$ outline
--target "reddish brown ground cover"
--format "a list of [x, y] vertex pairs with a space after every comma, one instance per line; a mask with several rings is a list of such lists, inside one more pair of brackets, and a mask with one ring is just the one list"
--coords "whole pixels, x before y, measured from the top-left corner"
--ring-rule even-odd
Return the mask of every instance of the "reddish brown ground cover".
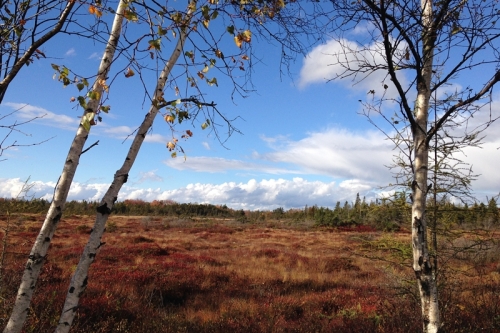
[[[286, 225], [282, 223], [251, 225], [219, 220], [181, 220], [165, 218], [133, 218], [113, 216], [103, 239], [105, 243], [91, 269], [88, 286], [81, 303], [72, 332], [389, 332], [417, 332], [421, 330], [418, 302], [411, 268], [407, 266], [411, 253], [408, 232], [388, 233], [377, 232], [367, 227], [335, 229], [319, 229], [304, 225]], [[441, 293], [444, 324], [447, 332], [500, 332], [500, 247], [493, 242], [482, 252], [461, 252], [452, 257], [455, 242], [473, 242], [472, 236], [465, 236], [443, 244], [443, 250], [448, 256], [441, 273]], [[72, 216], [63, 219], [54, 239], [35, 294], [25, 332], [51, 332], [57, 322], [72, 272], [75, 268], [93, 222], [91, 217]], [[0, 307], [0, 329], [5, 325], [15, 296], [25, 260], [43, 218], [39, 216], [20, 216], [12, 228], [8, 241]]]

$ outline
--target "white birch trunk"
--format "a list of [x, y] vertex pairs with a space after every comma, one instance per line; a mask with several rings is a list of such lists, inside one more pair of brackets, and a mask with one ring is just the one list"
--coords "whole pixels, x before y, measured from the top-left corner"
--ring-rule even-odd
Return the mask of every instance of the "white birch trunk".
[[[68, 193], [76, 171], [83, 148], [89, 134], [87, 130], [80, 124], [71, 146], [65, 162], [64, 167], [56, 187], [51, 205], [48, 211], [44, 222], [31, 251], [24, 271], [12, 313], [6, 326], [3, 333], [16, 333], [20, 332], [28, 314], [33, 293], [51, 241], [60, 220], [67, 199]], [[102, 95], [103, 88], [97, 81], [101, 79], [105, 80], [107, 76], [111, 66], [117, 44], [120, 36], [123, 16], [121, 15], [124, 6], [121, 1], [118, 6], [111, 34], [102, 59], [100, 65], [96, 81], [92, 89]], [[87, 109], [84, 111], [82, 119], [88, 114], [95, 112], [99, 104], [99, 100], [90, 100], [87, 105]]]
[[428, 168], [428, 146], [426, 142], [431, 85], [434, 47], [433, 24], [432, 0], [421, 0], [423, 32], [422, 36], [423, 46], [423, 58], [421, 77], [417, 84], [417, 99], [415, 107], [415, 125], [412, 129], [415, 150], [414, 173], [414, 178], [412, 186], [413, 197], [412, 212], [412, 237], [413, 259], [413, 268], [416, 275], [420, 296], [424, 333], [435, 333], [439, 331], [440, 325], [440, 316], [438, 304], [438, 296], [436, 275], [429, 256], [429, 249], [427, 235], [426, 203]]
[[[96, 220], [88, 241], [72, 278], [60, 319], [55, 332], [60, 333], [65, 333], [69, 331], [75, 316], [80, 298], [86, 288], [88, 281], [88, 271], [96, 256], [99, 248], [102, 246], [101, 239], [105, 229], [106, 222], [117, 199], [119, 191], [127, 180], [129, 172], [133, 165], [147, 133], [151, 127], [159, 109], [153, 103], [149, 111], [137, 132], [122, 166], [114, 175], [114, 179], [100, 203], [97, 209]], [[190, 29], [187, 26], [181, 29], [178, 42], [169, 60], [161, 73], [157, 83], [154, 96], [154, 100], [158, 101], [163, 94], [164, 87], [167, 79], [170, 74], [172, 69], [182, 52], [187, 35], [186, 29]], [[189, 16], [192, 11], [188, 11]]]

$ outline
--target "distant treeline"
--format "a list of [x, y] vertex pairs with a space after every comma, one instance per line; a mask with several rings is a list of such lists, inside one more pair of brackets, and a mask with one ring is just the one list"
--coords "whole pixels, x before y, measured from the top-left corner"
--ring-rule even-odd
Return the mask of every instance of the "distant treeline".
[[[127, 200], [115, 203], [112, 214], [130, 216], [200, 217], [223, 218], [232, 218], [242, 222], [256, 222], [276, 220], [286, 220], [292, 222], [312, 221], [318, 226], [338, 226], [369, 225], [382, 230], [395, 230], [404, 225], [410, 220], [411, 206], [405, 193], [396, 193], [393, 197], [372, 201], [368, 203], [357, 194], [355, 202], [337, 202], [333, 209], [315, 206], [306, 206], [302, 209], [294, 209], [286, 210], [280, 207], [270, 211], [253, 211], [235, 210], [223, 205], [201, 204], [195, 203], [179, 203], [169, 200], [157, 200], [150, 202], [139, 200]], [[432, 221], [435, 214], [440, 225], [469, 225], [481, 227], [499, 224], [500, 216], [496, 201], [492, 199], [485, 203], [475, 203], [471, 205], [458, 205], [448, 202], [438, 202], [436, 206], [432, 200], [428, 201], [427, 217]], [[50, 202], [42, 199], [22, 200], [0, 198], [0, 214], [13, 213], [25, 213], [44, 214], [50, 206]], [[65, 207], [65, 214], [76, 215], [94, 215], [99, 202], [80, 201], [68, 201]]]

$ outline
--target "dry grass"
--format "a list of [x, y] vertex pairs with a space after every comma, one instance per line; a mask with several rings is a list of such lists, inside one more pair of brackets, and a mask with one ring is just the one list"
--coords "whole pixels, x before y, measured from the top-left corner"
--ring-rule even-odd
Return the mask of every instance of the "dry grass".
[[[172, 219], [112, 216], [109, 222], [114, 230], [105, 234], [103, 246], [90, 272], [88, 288], [83, 298], [74, 327], [74, 332], [250, 332], [416, 332], [420, 330], [419, 304], [416, 300], [411, 268], [405, 266], [409, 234], [404, 232], [387, 234], [377, 232], [306, 228], [302, 225], [298, 229], [277, 223], [261, 225], [241, 224], [233, 221], [207, 220], [180, 221]], [[478, 263], [469, 258], [458, 257], [449, 261], [443, 270], [442, 303], [446, 331], [454, 332], [500, 332], [500, 268], [499, 257], [491, 246], [484, 262]], [[93, 222], [91, 217], [71, 217], [63, 220], [54, 240], [38, 286], [25, 332], [48, 332], [56, 324], [71, 273], [75, 268]], [[41, 219], [32, 217], [27, 221], [15, 226], [10, 237], [0, 313], [0, 328], [4, 325], [10, 311], [26, 255], [36, 235]], [[454, 277], [452, 268], [458, 268], [467, 273]], [[387, 261], [366, 258], [377, 257]]]

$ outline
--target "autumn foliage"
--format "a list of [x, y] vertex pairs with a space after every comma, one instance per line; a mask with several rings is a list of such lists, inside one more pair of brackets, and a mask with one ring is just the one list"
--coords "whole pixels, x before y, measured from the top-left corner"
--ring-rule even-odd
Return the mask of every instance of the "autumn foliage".
[[[72, 332], [405, 332], [418, 332], [421, 328], [420, 318], [414, 314], [420, 306], [408, 261], [411, 255], [408, 242], [409, 233], [405, 229], [390, 233], [378, 231], [366, 226], [330, 228], [315, 227], [313, 223], [289, 223], [275, 219], [253, 223], [220, 218], [142, 217], [111, 216], [96, 262], [91, 267], [88, 287], [81, 301]], [[445, 327], [448, 332], [498, 332], [500, 328], [500, 249], [494, 242], [489, 244], [486, 252], [457, 252], [443, 268], [441, 292]], [[49, 332], [56, 325], [67, 290], [69, 279], [78, 260], [93, 222], [91, 217], [71, 216], [63, 219], [54, 239], [35, 294], [25, 332]], [[0, 307], [0, 327], [4, 326], [13, 303], [25, 259], [41, 221], [41, 216], [20, 214], [12, 217], [14, 222], [9, 236]], [[487, 236], [476, 231], [474, 235], [466, 235], [445, 246], [442, 251], [458, 249], [458, 245], [471, 245], [478, 238]], [[453, 280], [447, 279], [446, 271], [451, 269], [465, 272]], [[499, 234], [494, 232], [488, 236], [498, 240]]]

